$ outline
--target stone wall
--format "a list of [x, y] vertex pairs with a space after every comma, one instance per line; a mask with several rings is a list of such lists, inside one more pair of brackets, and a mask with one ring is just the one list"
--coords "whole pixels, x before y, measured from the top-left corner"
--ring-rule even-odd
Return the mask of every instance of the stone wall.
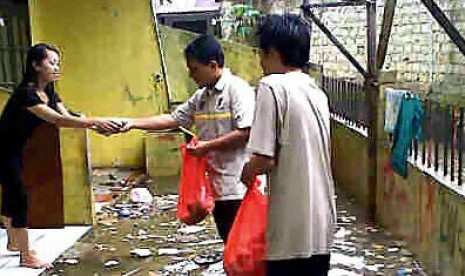
[[[385, 65], [382, 72], [391, 72], [396, 77], [394, 81], [397, 86], [413, 89], [434, 94], [457, 96], [465, 86], [465, 59], [440, 26], [429, 13], [420, 0], [398, 0], [397, 4], [393, 27]], [[365, 66], [366, 62], [366, 15], [364, 7], [344, 7], [323, 9], [318, 11], [321, 19], [354, 56]], [[323, 65], [325, 73], [345, 77], [355, 78], [360, 76], [347, 60], [316, 26], [313, 27], [313, 34], [311, 56], [312, 61]], [[442, 0], [437, 2], [461, 33], [465, 35], [465, 2], [461, 0]], [[384, 0], [378, 0], [377, 16], [378, 20], [378, 35], [382, 21]]]

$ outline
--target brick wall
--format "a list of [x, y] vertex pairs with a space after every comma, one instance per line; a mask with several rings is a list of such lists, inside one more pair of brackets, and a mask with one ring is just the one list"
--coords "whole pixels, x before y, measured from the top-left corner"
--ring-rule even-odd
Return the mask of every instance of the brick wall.
[[[465, 86], [465, 59], [427, 10], [419, 0], [398, 0], [390, 44], [383, 72], [390, 72], [396, 76], [396, 85], [438, 95], [438, 94], [459, 95]], [[366, 15], [364, 7], [345, 7], [343, 8], [330, 8], [317, 11], [321, 19], [356, 58], [365, 66], [366, 62]], [[355, 78], [360, 76], [341, 53], [331, 43], [318, 28], [314, 25], [313, 34], [311, 56], [313, 62], [323, 65], [325, 73], [345, 77]], [[465, 35], [465, 0], [439, 0], [436, 1], [463, 35]], [[382, 19], [384, 0], [378, 0], [378, 35]]]

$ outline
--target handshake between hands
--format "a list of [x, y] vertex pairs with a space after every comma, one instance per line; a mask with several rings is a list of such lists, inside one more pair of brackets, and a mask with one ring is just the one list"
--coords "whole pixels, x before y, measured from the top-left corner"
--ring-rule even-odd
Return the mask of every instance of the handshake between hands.
[[129, 119], [115, 118], [94, 118], [96, 119], [91, 119], [92, 126], [89, 128], [103, 135], [108, 136], [115, 134], [124, 133], [129, 131], [132, 127], [131, 121]]

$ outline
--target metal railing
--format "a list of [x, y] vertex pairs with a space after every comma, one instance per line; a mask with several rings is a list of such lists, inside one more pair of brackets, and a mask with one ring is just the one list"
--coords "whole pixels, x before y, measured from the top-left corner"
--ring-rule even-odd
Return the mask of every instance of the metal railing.
[[[465, 131], [464, 120], [465, 106], [458, 105], [442, 104], [440, 102], [427, 99], [422, 99], [422, 103], [424, 112], [424, 119], [422, 129], [423, 141], [414, 140], [409, 151], [410, 157], [414, 164], [420, 165], [426, 169], [434, 171], [436, 175], [457, 185], [461, 186], [464, 181], [464, 175], [463, 152], [465, 148]], [[321, 78], [320, 85], [329, 98], [331, 114], [343, 119], [349, 126], [363, 128], [368, 126], [368, 122], [363, 83], [345, 79], [324, 76]]]
[[368, 119], [365, 104], [365, 96], [363, 83], [344, 79], [323, 76], [320, 85], [327, 95], [330, 103], [330, 110], [333, 115], [336, 115], [342, 118], [349, 124], [358, 127], [368, 127]]

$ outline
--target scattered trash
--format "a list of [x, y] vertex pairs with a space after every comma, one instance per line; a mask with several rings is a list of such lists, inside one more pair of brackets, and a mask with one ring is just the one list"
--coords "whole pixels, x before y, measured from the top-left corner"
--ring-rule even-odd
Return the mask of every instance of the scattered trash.
[[[101, 275], [107, 269], [124, 276], [145, 275], [156, 276], [181, 275], [226, 276], [222, 261], [224, 244], [217, 234], [213, 219], [210, 215], [201, 223], [194, 226], [186, 226], [176, 219], [177, 195], [163, 195], [151, 194], [148, 186], [154, 183], [142, 177], [139, 172], [126, 181], [125, 176], [115, 172], [111, 177], [102, 170], [98, 180], [99, 186], [95, 188], [95, 201], [106, 200], [96, 204], [96, 225], [93, 232], [84, 238], [85, 241], [74, 249], [70, 249], [55, 262], [61, 264], [49, 273], [57, 275], [65, 275], [74, 273], [76, 264], [83, 268], [82, 275]], [[353, 211], [356, 205], [338, 197], [338, 225], [333, 247], [331, 251], [331, 269], [328, 275], [332, 276], [379, 275], [426, 275], [423, 271], [420, 263], [415, 261], [405, 242], [392, 240], [392, 234], [380, 228], [365, 224], [364, 217], [361, 213]], [[86, 259], [97, 256], [106, 261], [102, 263], [101, 272], [87, 270]], [[128, 255], [128, 251], [133, 258], [116, 259], [121, 256]], [[127, 242], [121, 246], [121, 241]], [[151, 267], [155, 262], [157, 267]]]
[[122, 209], [119, 211], [119, 215], [122, 217], [129, 217], [131, 215], [131, 211], [128, 209]]
[[346, 236], [351, 235], [352, 232], [349, 230], [347, 230], [343, 227], [341, 227], [336, 233], [334, 236], [335, 236], [335, 238], [341, 239], [345, 237]]
[[133, 255], [134, 255], [140, 258], [146, 258], [151, 256], [154, 254], [149, 250], [151, 249], [145, 248], [139, 248], [141, 249], [137, 249], [131, 250], [130, 254]]
[[364, 274], [361, 274], [357, 273], [344, 269], [337, 268], [335, 269], [331, 269], [328, 274], [328, 276], [360, 276]]
[[137, 203], [142, 203], [149, 204], [153, 202], [153, 197], [149, 190], [146, 188], [135, 188], [131, 190], [130, 195], [131, 201]]
[[64, 262], [65, 264], [70, 265], [76, 265], [80, 262], [79, 259], [66, 259]]
[[386, 250], [390, 253], [394, 253], [399, 252], [400, 249], [396, 247], [392, 247], [394, 248], [389, 248]]
[[161, 210], [162, 211], [166, 211], [175, 209], [177, 207], [177, 203], [175, 202], [163, 202], [157, 205], [157, 209]]
[[158, 254], [159, 256], [166, 255], [177, 255], [181, 252], [176, 248], [159, 248], [158, 250]]
[[181, 262], [165, 266], [163, 269], [164, 272], [175, 273], [175, 275], [186, 273], [188, 273], [195, 270], [199, 268], [199, 266], [193, 262], [191, 261], [181, 261]]
[[219, 239], [214, 239], [216, 240], [208, 240], [196, 243], [192, 244], [194, 245], [201, 246], [206, 246], [219, 244], [223, 244], [223, 240]]
[[119, 260], [113, 259], [111, 260], [109, 260], [104, 263], [104, 267], [107, 268], [115, 267], [116, 266], [120, 265], [121, 262]]
[[186, 235], [193, 234], [195, 234], [201, 232], [205, 230], [205, 227], [195, 226], [187, 226], [182, 228], [181, 228], [177, 230], [178, 233]]
[[411, 251], [404, 249], [403, 249], [399, 252], [404, 256], [410, 257], [414, 255], [413, 254]]
[[210, 265], [205, 271], [203, 271], [201, 275], [204, 276], [226, 276], [226, 274], [224, 270], [224, 265], [222, 261], [221, 262]]
[[407, 269], [401, 269], [396, 271], [396, 276], [404, 276], [411, 275], [412, 271], [413, 270]]
[[135, 269], [122, 275], [123, 276], [129, 276], [138, 275], [141, 271], [143, 269], [138, 268], [140, 269]]
[[96, 201], [99, 202], [108, 202], [112, 201], [113, 198], [111, 194], [97, 194], [96, 197]]
[[173, 240], [173, 242], [184, 243], [198, 243], [199, 238], [196, 236], [192, 235], [188, 235], [178, 234]]
[[196, 264], [201, 265], [208, 265], [216, 263], [222, 261], [223, 257], [223, 255], [221, 254], [217, 254], [213, 255], [199, 255], [195, 256], [193, 260]]

